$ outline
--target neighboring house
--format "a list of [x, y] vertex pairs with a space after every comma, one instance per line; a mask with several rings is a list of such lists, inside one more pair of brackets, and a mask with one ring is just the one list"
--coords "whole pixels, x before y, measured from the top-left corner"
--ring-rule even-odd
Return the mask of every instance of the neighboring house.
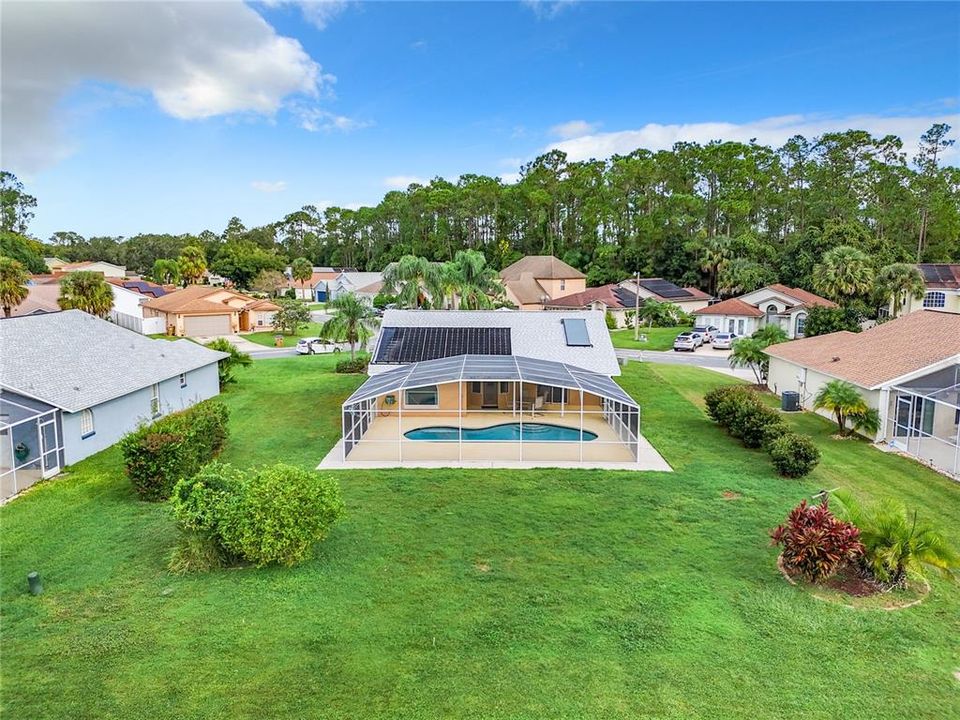
[[65, 266], [70, 264], [66, 261], [57, 257], [45, 257], [44, 262], [52, 274], [55, 273]]
[[311, 278], [303, 282], [293, 279], [291, 274], [292, 270], [288, 267], [285, 272], [287, 279], [287, 289], [293, 289], [295, 298], [317, 302], [326, 302], [329, 296], [329, 284], [336, 280], [342, 271], [341, 269], [329, 267], [314, 267]]
[[83, 262], [61, 264], [55, 269], [51, 267], [51, 271], [56, 274], [65, 274], [78, 271], [89, 271], [101, 273], [106, 278], [126, 278], [126, 267], [102, 261], [85, 261]]
[[110, 320], [126, 328], [142, 334], [159, 334], [165, 332], [164, 319], [157, 317], [145, 317], [143, 307], [149, 300], [167, 295], [173, 288], [169, 288], [147, 281], [136, 279], [105, 278], [111, 286], [114, 297], [114, 304], [110, 316]]
[[812, 409], [816, 393], [832, 379], [844, 380], [855, 385], [868, 406], [880, 412], [881, 427], [876, 437], [956, 475], [960, 469], [960, 334], [960, 314], [925, 310], [908, 314], [858, 333], [843, 331], [770, 346], [766, 350], [770, 358], [768, 385], [779, 396], [785, 391], [798, 391], [803, 407]]
[[269, 300], [259, 300], [226, 288], [201, 285], [193, 285], [147, 301], [143, 306], [144, 318], [158, 317], [163, 319], [166, 335], [199, 337], [231, 334], [265, 328], [272, 326], [273, 314], [281, 308]]
[[0, 478], [4, 499], [86, 457], [111, 446], [139, 425], [219, 394], [217, 362], [227, 356], [186, 340], [173, 342], [150, 339], [75, 309], [61, 312], [0, 320]]
[[[922, 263], [917, 265], [925, 280], [925, 293], [921, 299], [907, 297], [903, 306], [899, 309], [898, 314], [905, 314], [923, 309], [943, 310], [950, 312], [960, 312], [960, 264], [944, 264]], [[892, 300], [888, 311], [893, 314]]]
[[680, 287], [673, 283], [662, 278], [642, 278], [638, 280], [632, 278], [619, 282], [619, 287], [639, 295], [641, 305], [647, 299], [653, 299], [659, 302], [667, 302], [675, 304], [686, 313], [691, 313], [707, 306], [713, 298], [708, 294], [695, 287]]
[[813, 306], [836, 307], [834, 302], [804, 290], [779, 284], [774, 284], [740, 296], [709, 305], [694, 312], [698, 325], [712, 324], [726, 332], [732, 332], [738, 335], [749, 335], [766, 325], [777, 325], [784, 329], [790, 339], [803, 337], [808, 310]]
[[521, 310], [543, 310], [551, 301], [586, 290], [586, 275], [568, 264], [553, 256], [526, 256], [500, 271], [500, 278], [504, 288], [507, 300]]
[[61, 311], [58, 302], [60, 289], [58, 283], [42, 282], [36, 283], [32, 280], [27, 284], [28, 296], [21, 304], [12, 309], [12, 317], [41, 314]]
[[342, 294], [354, 293], [372, 302], [373, 297], [378, 293], [379, 289], [370, 294], [372, 288], [378, 283], [382, 286], [383, 272], [362, 272], [346, 271], [340, 273], [334, 281], [328, 285], [329, 291], [328, 299], [335, 299]]
[[539, 461], [549, 463], [609, 462], [637, 466], [640, 450], [639, 406], [611, 378], [621, 373], [602, 312], [433, 311], [389, 310], [385, 313], [369, 367], [370, 378], [343, 404], [344, 439], [336, 451], [344, 461], [447, 462]]
[[613, 317], [617, 327], [627, 326], [626, 313], [633, 310], [636, 305], [637, 297], [635, 293], [623, 288], [616, 284], [610, 284], [595, 288], [589, 288], [583, 291], [552, 300], [544, 306], [546, 310], [591, 310], [603, 312]]

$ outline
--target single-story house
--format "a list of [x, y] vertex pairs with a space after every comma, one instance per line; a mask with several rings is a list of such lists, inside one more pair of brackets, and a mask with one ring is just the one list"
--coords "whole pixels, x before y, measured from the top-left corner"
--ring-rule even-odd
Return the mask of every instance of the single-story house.
[[601, 312], [435, 311], [388, 310], [384, 316], [369, 369], [370, 377], [343, 405], [343, 440], [339, 450], [344, 461], [433, 462], [491, 461], [610, 462], [636, 466], [640, 451], [639, 405], [611, 379], [621, 371]]
[[770, 357], [768, 384], [778, 396], [787, 391], [797, 392], [803, 407], [812, 409], [815, 396], [824, 385], [834, 379], [847, 381], [856, 387], [868, 406], [878, 410], [882, 426], [874, 439], [910, 453], [955, 476], [960, 476], [960, 314], [922, 309], [857, 333], [843, 331], [769, 346], [766, 351]]
[[52, 274], [53, 273], [58, 272], [60, 269], [69, 264], [69, 262], [57, 257], [45, 257], [44, 262]]
[[323, 267], [313, 267], [311, 278], [302, 283], [292, 278], [292, 268], [288, 266], [284, 271], [287, 278], [287, 289], [293, 289], [295, 298], [317, 302], [326, 302], [329, 297], [329, 286], [342, 272], [351, 270], [345, 268]]
[[21, 304], [12, 308], [12, 317], [49, 313], [61, 311], [58, 301], [60, 291], [59, 283], [42, 281], [38, 283], [32, 280], [27, 283], [28, 296]]
[[259, 300], [226, 288], [201, 285], [193, 285], [149, 300], [142, 305], [145, 318], [159, 317], [163, 319], [166, 335], [198, 337], [235, 334], [241, 332], [272, 327], [273, 316], [280, 308], [273, 302], [263, 299]]
[[660, 278], [631, 278], [618, 283], [619, 287], [639, 296], [641, 304], [647, 299], [676, 304], [683, 312], [692, 313], [707, 306], [713, 298], [708, 294], [695, 287], [680, 287], [670, 281]]
[[328, 283], [328, 299], [335, 299], [342, 294], [353, 293], [371, 302], [382, 287], [383, 279], [383, 272], [365, 272], [345, 271], [340, 273], [332, 283]]
[[783, 328], [790, 339], [803, 337], [808, 310], [813, 306], [836, 307], [836, 303], [808, 291], [779, 284], [773, 284], [749, 293], [712, 304], [693, 312], [699, 325], [713, 324], [723, 331], [744, 335], [749, 335], [764, 326], [774, 324]]
[[[80, 262], [60, 264], [55, 262], [55, 267], [48, 266], [54, 274], [66, 274], [78, 271], [90, 271], [100, 273], [106, 278], [126, 278], [126, 267], [103, 261], [84, 261]], [[56, 261], [55, 257], [50, 259]]]
[[4, 500], [39, 480], [57, 474], [64, 467], [111, 446], [139, 425], [219, 394], [218, 361], [227, 356], [186, 340], [174, 341], [153, 340], [77, 310], [0, 320], [0, 479]]
[[149, 300], [162, 297], [176, 290], [176, 287], [162, 285], [138, 279], [105, 278], [111, 286], [114, 297], [114, 306], [109, 316], [110, 320], [126, 328], [142, 334], [157, 334], [164, 333], [166, 329], [164, 319], [156, 316], [145, 317], [143, 307]]
[[[923, 309], [943, 310], [950, 312], [960, 312], [960, 264], [922, 263], [917, 266], [924, 278], [925, 290], [924, 295], [920, 300], [908, 295], [902, 307], [898, 310], [898, 314], [904, 314]], [[888, 311], [893, 314], [892, 300]]]
[[500, 271], [500, 278], [504, 287], [506, 298], [521, 310], [534, 311], [543, 310], [551, 301], [586, 290], [586, 275], [563, 261], [551, 255], [526, 256]]

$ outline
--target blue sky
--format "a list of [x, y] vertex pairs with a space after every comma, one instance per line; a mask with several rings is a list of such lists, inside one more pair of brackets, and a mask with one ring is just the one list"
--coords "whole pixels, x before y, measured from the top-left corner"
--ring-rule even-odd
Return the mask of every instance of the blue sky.
[[474, 172], [513, 178], [521, 163], [556, 145], [578, 159], [645, 146], [658, 149], [678, 140], [749, 139], [778, 143], [797, 132], [809, 135], [852, 126], [902, 135], [909, 145], [937, 119], [960, 127], [960, 6], [955, 4], [657, 3], [296, 3], [273, 0], [263, 5], [221, 2], [211, 6], [148, 3], [129, 11], [91, 3], [53, 9], [27, 4], [4, 8], [4, 167], [17, 172], [40, 202], [31, 231], [43, 239], [56, 230], [73, 229], [85, 235], [220, 231], [234, 213], [249, 225], [269, 222], [305, 204], [369, 205], [412, 180]]

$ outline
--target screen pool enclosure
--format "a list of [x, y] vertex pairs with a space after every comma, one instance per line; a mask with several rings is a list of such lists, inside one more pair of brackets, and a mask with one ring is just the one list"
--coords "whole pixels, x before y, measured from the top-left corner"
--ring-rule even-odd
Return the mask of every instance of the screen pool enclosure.
[[638, 462], [640, 441], [640, 407], [618, 384], [606, 375], [564, 363], [513, 355], [464, 355], [413, 362], [371, 377], [342, 404], [343, 460], [386, 461], [441, 460], [560, 460], [574, 462]]

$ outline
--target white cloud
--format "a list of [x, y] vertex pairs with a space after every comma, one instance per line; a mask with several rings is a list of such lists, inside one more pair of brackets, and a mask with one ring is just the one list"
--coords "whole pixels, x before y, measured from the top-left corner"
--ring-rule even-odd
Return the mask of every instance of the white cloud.
[[316, 107], [308, 108], [301, 107], [294, 109], [300, 120], [300, 127], [311, 132], [324, 131], [328, 132], [333, 131], [347, 132], [371, 126], [373, 123], [369, 121], [361, 121], [345, 116], [335, 114]]
[[522, 176], [520, 172], [514, 172], [512, 173], [506, 173], [499, 176], [500, 180], [505, 184], [514, 184], [520, 181]]
[[423, 39], [412, 42], [409, 47], [413, 50], [425, 50], [428, 46], [428, 42]]
[[522, 4], [534, 12], [538, 19], [551, 19], [555, 17], [565, 9], [577, 3], [579, 0], [521, 0]]
[[270, 8], [292, 5], [299, 8], [304, 19], [317, 28], [321, 30], [325, 29], [332, 20], [344, 11], [349, 4], [349, 0], [263, 0], [263, 4]]
[[568, 122], [556, 125], [549, 129], [550, 134], [554, 135], [563, 139], [577, 138], [592, 133], [599, 128], [600, 123], [592, 123], [582, 120], [573, 120]]
[[[571, 161], [608, 157], [615, 154], [627, 154], [640, 147], [654, 151], [670, 149], [676, 142], [683, 141], [705, 144], [713, 140], [748, 142], [753, 139], [762, 144], [779, 146], [794, 135], [803, 135], [809, 139], [827, 132], [863, 129], [876, 136], [897, 135], [903, 140], [905, 152], [910, 156], [915, 153], [919, 136], [937, 122], [944, 122], [956, 127], [960, 126], [960, 114], [916, 116], [894, 116], [860, 115], [841, 117], [830, 117], [800, 114], [767, 118], [746, 123], [712, 122], [664, 125], [651, 123], [638, 129], [601, 133], [589, 133], [552, 144], [546, 149], [559, 149], [566, 152]], [[958, 150], [952, 149], [946, 157], [956, 154]]]
[[417, 176], [407, 175], [387, 176], [383, 182], [384, 186], [390, 189], [405, 190], [410, 184], [428, 185], [429, 181]]
[[18, 2], [4, 4], [2, 34], [2, 112], [4, 165], [27, 175], [60, 160], [72, 151], [64, 136], [64, 114], [57, 104], [81, 83], [90, 82], [151, 94], [161, 110], [174, 117], [189, 120], [239, 113], [272, 116], [290, 95], [318, 97], [323, 85], [331, 80], [294, 38], [282, 37], [252, 8], [237, 0], [210, 3], [162, 2], [119, 3], [115, 2]]
[[286, 189], [287, 185], [286, 181], [266, 181], [258, 180], [250, 183], [252, 188], [258, 191], [266, 193], [275, 193], [284, 191]]

